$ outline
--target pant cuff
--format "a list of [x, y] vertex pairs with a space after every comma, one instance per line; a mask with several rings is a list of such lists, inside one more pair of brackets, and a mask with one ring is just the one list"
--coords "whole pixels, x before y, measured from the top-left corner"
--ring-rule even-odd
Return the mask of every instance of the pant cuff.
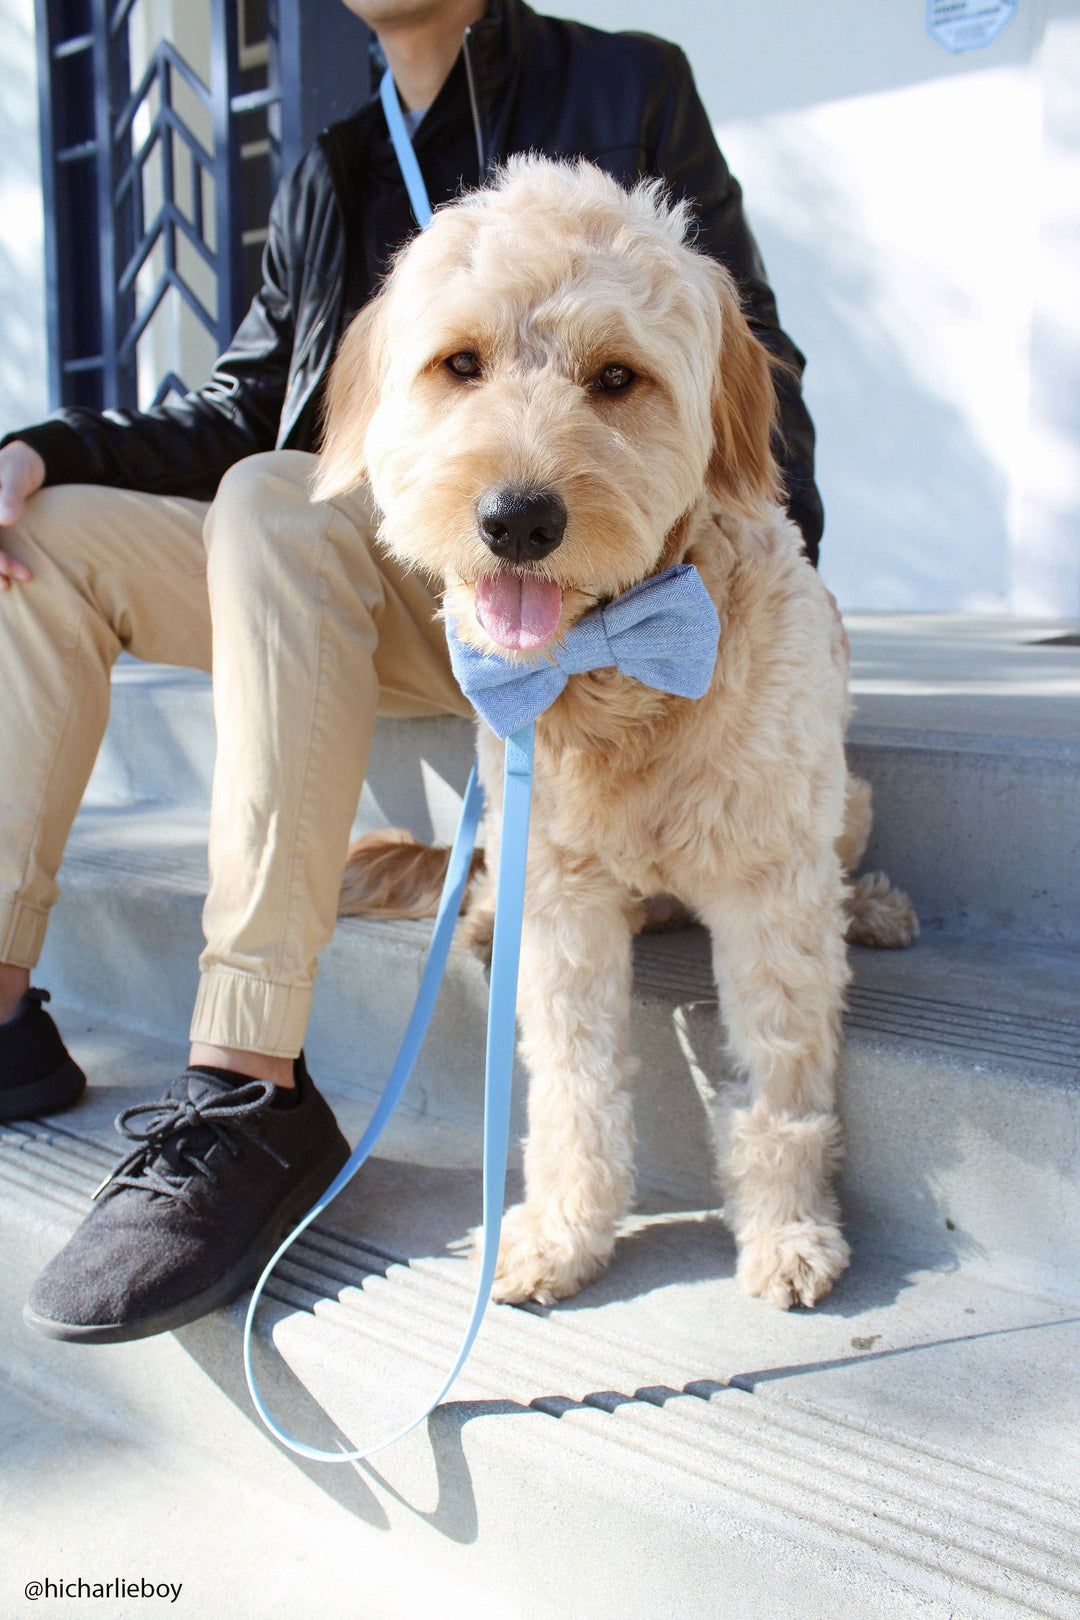
[[36, 966], [43, 947], [48, 917], [48, 909], [30, 906], [17, 901], [0, 901], [0, 963], [28, 969]]
[[308, 1021], [312, 995], [312, 986], [298, 987], [276, 983], [237, 971], [212, 968], [201, 974], [190, 1030], [191, 1041], [279, 1057], [294, 1058], [300, 1053]]

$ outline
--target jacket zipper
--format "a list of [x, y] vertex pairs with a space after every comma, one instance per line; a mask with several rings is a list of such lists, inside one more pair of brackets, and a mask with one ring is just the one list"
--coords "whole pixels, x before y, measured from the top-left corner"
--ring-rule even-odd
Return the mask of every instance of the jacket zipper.
[[479, 177], [482, 184], [486, 176], [488, 167], [485, 142], [481, 119], [470, 46], [470, 37], [472, 29], [471, 23], [465, 28], [462, 45], [471, 115], [476, 142], [479, 168]]

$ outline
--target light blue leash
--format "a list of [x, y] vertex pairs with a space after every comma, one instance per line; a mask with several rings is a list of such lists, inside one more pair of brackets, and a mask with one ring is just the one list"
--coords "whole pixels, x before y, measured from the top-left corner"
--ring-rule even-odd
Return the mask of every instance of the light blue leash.
[[[484, 801], [476, 764], [472, 767], [416, 1002], [389, 1079], [366, 1130], [341, 1171], [307, 1215], [278, 1248], [260, 1276], [249, 1303], [244, 1332], [244, 1367], [249, 1390], [259, 1416], [273, 1435], [295, 1453], [315, 1461], [338, 1463], [358, 1461], [388, 1448], [420, 1425], [448, 1393], [470, 1352], [486, 1310], [496, 1269], [505, 1189], [516, 1022], [516, 1003], [531, 795], [534, 728], [532, 722], [507, 738], [502, 832], [489, 997], [485, 1087], [483, 1170], [483, 1230], [480, 1270], [472, 1311], [458, 1357], [440, 1389], [422, 1411], [392, 1435], [360, 1450], [331, 1452], [312, 1447], [288, 1434], [270, 1413], [255, 1382], [251, 1346], [255, 1313], [268, 1279], [285, 1253], [353, 1178], [380, 1139], [405, 1089], [430, 1022], [467, 883]], [[390, 69], [383, 77], [380, 94], [411, 205], [421, 229], [431, 222], [432, 211], [404, 121]]]
[[387, 68], [380, 83], [380, 96], [392, 142], [416, 221], [423, 231], [430, 224], [433, 212], [415, 153], [405, 124], [391, 70]]
[[[554, 662], [523, 667], [483, 654], [459, 641], [452, 626], [447, 628], [452, 664], [459, 683], [496, 735], [505, 739], [505, 774], [501, 842], [488, 1010], [483, 1155], [483, 1217], [480, 1272], [470, 1318], [456, 1361], [437, 1394], [420, 1413], [392, 1435], [362, 1449], [327, 1452], [292, 1438], [270, 1414], [255, 1382], [250, 1346], [256, 1309], [270, 1275], [289, 1248], [353, 1178], [379, 1140], [402, 1095], [430, 1023], [467, 882], [483, 804], [476, 763], [471, 771], [414, 1010], [384, 1091], [358, 1145], [324, 1194], [271, 1257], [254, 1288], [244, 1326], [244, 1361], [247, 1383], [258, 1414], [274, 1436], [292, 1451], [311, 1460], [331, 1463], [356, 1462], [382, 1451], [418, 1427], [449, 1392], [472, 1348], [487, 1306], [497, 1263], [505, 1187], [516, 1023], [516, 1004], [531, 799], [535, 718], [554, 702], [571, 674], [610, 666], [651, 686], [692, 699], [705, 694], [715, 665], [719, 628], [715, 607], [696, 569], [682, 564], [650, 579], [578, 621], [554, 653]], [[424, 228], [433, 216], [388, 69], [380, 89], [388, 124], [416, 218]]]

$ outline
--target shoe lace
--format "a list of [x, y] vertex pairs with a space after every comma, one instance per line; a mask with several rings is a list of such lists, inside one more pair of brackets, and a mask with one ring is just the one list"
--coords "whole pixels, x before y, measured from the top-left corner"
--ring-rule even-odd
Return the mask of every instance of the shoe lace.
[[[128, 1187], [190, 1202], [188, 1187], [194, 1175], [204, 1175], [216, 1186], [219, 1179], [206, 1157], [218, 1142], [234, 1160], [241, 1152], [234, 1138], [237, 1133], [261, 1148], [283, 1168], [288, 1168], [288, 1161], [252, 1127], [252, 1118], [264, 1110], [275, 1090], [270, 1082], [252, 1081], [221, 1094], [211, 1092], [198, 1099], [172, 1096], [126, 1108], [117, 1119], [116, 1128], [138, 1144], [105, 1178], [91, 1196], [94, 1200], [108, 1187]], [[205, 1145], [192, 1140], [196, 1132], [203, 1134]], [[138, 1116], [145, 1116], [140, 1127], [130, 1123]]]

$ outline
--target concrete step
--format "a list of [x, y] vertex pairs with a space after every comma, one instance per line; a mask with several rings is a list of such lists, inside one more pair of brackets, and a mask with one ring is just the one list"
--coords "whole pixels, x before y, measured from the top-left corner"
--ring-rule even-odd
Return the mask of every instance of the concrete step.
[[[363, 1567], [368, 1614], [390, 1620], [434, 1605], [484, 1616], [809, 1617], [1072, 1615], [1080, 1611], [1077, 1327], [1080, 1317], [1080, 967], [1060, 888], [1023, 892], [1037, 866], [1065, 860], [1077, 771], [1066, 735], [1070, 687], [1009, 732], [960, 690], [917, 709], [890, 707], [889, 623], [869, 630], [880, 668], [859, 692], [852, 762], [878, 782], [877, 857], [918, 894], [928, 928], [909, 953], [855, 953], [842, 1080], [848, 1151], [843, 1194], [854, 1265], [819, 1311], [783, 1316], [739, 1293], [712, 1177], [707, 1108], [731, 1080], [701, 931], [638, 941], [634, 1009], [641, 1198], [606, 1275], [557, 1311], [493, 1309], [463, 1380], [427, 1428], [364, 1470], [309, 1468], [277, 1449], [252, 1419], [240, 1364], [241, 1306], [158, 1341], [90, 1350], [31, 1339], [17, 1315], [34, 1275], [86, 1210], [86, 1194], [118, 1152], [109, 1121], [124, 1102], [157, 1093], [175, 1070], [194, 992], [212, 739], [208, 684], [200, 676], [121, 666], [107, 743], [73, 838], [40, 978], [63, 998], [58, 1017], [94, 1080], [86, 1101], [59, 1118], [0, 1132], [0, 1364], [39, 1418], [25, 1418], [26, 1457], [68, 1455], [77, 1488], [64, 1547], [88, 1562], [119, 1543], [109, 1503], [133, 1500], [148, 1457], [168, 1473], [178, 1516], [190, 1514], [185, 1481], [208, 1480], [208, 1501], [240, 1502], [271, 1568], [281, 1502], [300, 1561], [273, 1588], [229, 1571], [186, 1612], [284, 1613], [356, 1614], [348, 1566]], [[282, 1268], [260, 1320], [262, 1384], [286, 1426], [321, 1445], [381, 1435], [437, 1381], [465, 1321], [469, 1277], [461, 1243], [479, 1214], [478, 1155], [485, 972], [455, 951], [430, 1041], [383, 1153]], [[354, 1141], [389, 1066], [417, 985], [428, 924], [343, 922], [322, 963], [308, 1048], [314, 1071]], [[449, 837], [472, 749], [468, 725], [442, 721], [380, 726], [358, 825], [409, 824], [421, 836]], [[1006, 876], [979, 867], [1003, 855], [994, 802], [1030, 835]], [[150, 1556], [161, 1532], [155, 1517], [124, 1518], [121, 1551]], [[3, 1533], [36, 1548], [28, 1498], [15, 1497]], [[910, 688], [914, 651], [893, 647]], [[855, 625], [856, 672], [869, 658]]]
[[[1080, 1281], [1080, 955], [1060, 950], [930, 930], [906, 953], [856, 951], [841, 1077], [842, 1105], [848, 1143], [843, 1193], [849, 1223], [867, 1239], [911, 1258], [977, 1263], [1027, 1286], [1069, 1290]], [[66, 1002], [151, 1034], [185, 1032], [194, 993], [205, 873], [205, 819], [168, 809], [83, 810], [63, 870], [63, 893], [51, 926], [39, 979]], [[638, 939], [631, 1041], [641, 1064], [636, 1086], [639, 1179], [650, 1195], [677, 1207], [710, 1208], [716, 1201], [709, 1132], [714, 1099], [734, 1095], [704, 933], [696, 930]], [[415, 996], [430, 924], [343, 920], [321, 963], [307, 1050], [316, 1076], [366, 1105], [386, 1078]], [[474, 1148], [479, 1134], [486, 972], [470, 954], [454, 950], [431, 1032], [409, 1093], [413, 1118]]]
[[1080, 644], [1075, 623], [957, 615], [851, 615], [853, 717], [849, 732], [849, 763], [875, 785], [875, 828], [865, 865], [886, 870], [911, 894], [922, 919], [952, 926], [975, 926], [1046, 941], [1080, 944]]
[[[182, 1049], [59, 1010], [74, 1049], [95, 1080], [84, 1101], [58, 1118], [0, 1128], [0, 1207], [6, 1263], [0, 1283], [0, 1364], [21, 1392], [16, 1444], [45, 1490], [66, 1493], [62, 1558], [38, 1530], [8, 1571], [38, 1552], [65, 1572], [137, 1567], [158, 1547], [157, 1576], [192, 1582], [184, 1613], [383, 1615], [426, 1612], [426, 1592], [475, 1593], [475, 1613], [548, 1620], [552, 1614], [673, 1620], [1056, 1616], [1080, 1612], [1079, 1301], [1001, 1285], [970, 1265], [911, 1266], [860, 1243], [852, 1269], [818, 1311], [781, 1314], [737, 1291], [730, 1245], [713, 1214], [647, 1202], [628, 1224], [610, 1271], [577, 1299], [553, 1310], [493, 1308], [462, 1382], [427, 1426], [365, 1468], [317, 1469], [279, 1451], [256, 1423], [244, 1391], [239, 1353], [243, 1303], [170, 1336], [131, 1345], [87, 1348], [40, 1340], [23, 1330], [17, 1311], [34, 1274], [73, 1227], [116, 1147], [109, 1123], [117, 1106], [157, 1088], [182, 1057]], [[478, 1210], [478, 1176], [459, 1139], [403, 1119], [376, 1160], [297, 1247], [261, 1316], [257, 1352], [264, 1390], [285, 1425], [317, 1444], [373, 1439], [437, 1379], [467, 1314], [471, 1276], [460, 1246]], [[231, 1497], [232, 1568], [220, 1557], [202, 1587], [168, 1532], [155, 1542], [154, 1523], [202, 1477], [208, 1514]], [[252, 1525], [255, 1559], [282, 1521], [252, 1522], [270, 1500], [291, 1508], [279, 1558], [260, 1570], [241, 1540]], [[5, 1537], [31, 1519], [30, 1475], [7, 1473]], [[366, 1106], [352, 1091], [324, 1082], [348, 1132], [355, 1135]], [[153, 1460], [172, 1460], [163, 1487], [151, 1484]], [[131, 1510], [106, 1522], [100, 1503], [119, 1500]], [[140, 1511], [135, 1490], [142, 1481], [155, 1502]], [[290, 1609], [302, 1572], [308, 1595]]]
[[[876, 821], [866, 867], [884, 869], [912, 895], [924, 923], [990, 929], [1049, 943], [1080, 944], [1080, 648], [1056, 642], [1064, 626], [1028, 621], [951, 616], [857, 615], [849, 620], [855, 714], [849, 733], [850, 765], [875, 785]], [[127, 659], [118, 664], [113, 685], [113, 715], [87, 801], [100, 806], [152, 802], [202, 808], [209, 800], [214, 730], [208, 677], [141, 665]], [[408, 826], [420, 837], [450, 841], [473, 751], [471, 726], [462, 720], [379, 723], [356, 825], [358, 833], [390, 824]]]

